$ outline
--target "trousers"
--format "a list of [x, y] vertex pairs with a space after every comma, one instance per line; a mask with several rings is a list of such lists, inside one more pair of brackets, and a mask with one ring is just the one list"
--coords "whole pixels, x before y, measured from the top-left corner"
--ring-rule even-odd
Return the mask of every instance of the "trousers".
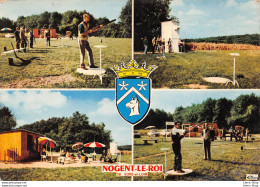
[[80, 65], [81, 67], [85, 67], [84, 59], [85, 57], [85, 50], [87, 50], [88, 54], [89, 67], [90, 66], [94, 65], [94, 62], [92, 50], [90, 47], [89, 42], [85, 40], [81, 40], [79, 39], [78, 41], [80, 49]]

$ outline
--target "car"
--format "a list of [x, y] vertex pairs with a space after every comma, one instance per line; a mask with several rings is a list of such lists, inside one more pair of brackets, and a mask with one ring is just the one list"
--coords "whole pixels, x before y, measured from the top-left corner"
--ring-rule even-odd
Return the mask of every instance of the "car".
[[164, 136], [170, 137], [171, 133], [171, 131], [167, 129], [167, 132], [166, 129], [164, 129], [160, 131], [160, 135], [166, 137]]
[[5, 38], [14, 38], [14, 34], [11, 34], [9, 33], [5, 35]]
[[157, 130], [153, 129], [154, 130], [150, 130], [147, 134], [149, 137], [159, 137], [160, 135], [160, 134]]
[[135, 130], [134, 133], [134, 138], [141, 138], [141, 134], [137, 132], [139, 131]]

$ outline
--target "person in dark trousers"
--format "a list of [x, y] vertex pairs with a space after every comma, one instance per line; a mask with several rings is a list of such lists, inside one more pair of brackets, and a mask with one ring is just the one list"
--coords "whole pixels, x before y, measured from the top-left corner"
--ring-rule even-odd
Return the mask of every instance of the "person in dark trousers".
[[171, 142], [173, 151], [175, 156], [174, 159], [174, 168], [172, 169], [178, 173], [184, 173], [184, 171], [182, 169], [182, 162], [181, 145], [181, 140], [187, 133], [191, 132], [200, 125], [200, 124], [193, 127], [189, 130], [179, 129], [180, 127], [180, 123], [176, 122], [174, 122], [174, 127], [171, 132]]
[[97, 68], [99, 67], [95, 66], [93, 56], [92, 50], [89, 44], [88, 39], [88, 35], [89, 33], [93, 33], [97, 31], [102, 28], [103, 28], [103, 25], [101, 25], [100, 24], [99, 29], [89, 29], [89, 25], [90, 17], [88, 14], [84, 14], [83, 17], [83, 21], [79, 24], [78, 29], [78, 41], [80, 49], [80, 67], [85, 70], [87, 70], [87, 67], [86, 69], [84, 61], [85, 55], [85, 51], [86, 49], [88, 53], [89, 65], [90, 68]]
[[147, 37], [143, 37], [145, 38], [142, 38], [144, 47], [144, 54], [147, 54], [148, 48], [148, 42]]
[[32, 29], [31, 30], [30, 28], [29, 35], [30, 48], [33, 48], [33, 43], [35, 40], [35, 39]]
[[234, 130], [232, 126], [231, 126], [229, 130], [230, 136], [230, 141], [232, 141]]
[[50, 31], [48, 29], [45, 34], [46, 42], [46, 47], [50, 46]]
[[179, 123], [175, 122], [174, 127], [172, 130], [171, 135], [171, 142], [173, 151], [175, 156], [174, 159], [174, 171], [177, 171], [179, 173], [183, 173], [184, 171], [182, 169], [182, 163], [181, 146], [181, 139], [184, 138], [184, 135], [180, 135], [184, 133], [185, 132], [180, 129], [179, 128]]
[[21, 46], [22, 49], [23, 47], [23, 51], [26, 52], [27, 42], [27, 37], [25, 35], [25, 27], [22, 27], [21, 31], [20, 32]]
[[20, 49], [20, 27], [16, 27], [16, 31], [14, 33], [15, 41], [15, 45], [16, 49]]
[[155, 53], [157, 46], [156, 40], [157, 42], [157, 40], [155, 36], [154, 36], [152, 40], [153, 51], [151, 52]]
[[209, 128], [208, 129], [208, 125], [209, 124], [205, 123], [205, 129], [203, 131], [203, 140], [204, 146], [205, 160], [211, 160], [211, 154], [210, 150], [211, 142], [211, 134], [210, 134], [211, 132]]

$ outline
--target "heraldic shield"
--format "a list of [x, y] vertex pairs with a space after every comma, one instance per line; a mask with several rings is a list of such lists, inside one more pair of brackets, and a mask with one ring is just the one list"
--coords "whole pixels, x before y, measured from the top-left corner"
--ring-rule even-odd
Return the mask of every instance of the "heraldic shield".
[[121, 67], [115, 66], [111, 69], [117, 74], [118, 78], [116, 78], [116, 102], [117, 108], [121, 116], [127, 121], [132, 124], [136, 124], [140, 122], [145, 117], [149, 110], [151, 97], [150, 93], [152, 84], [149, 76], [152, 71], [158, 67], [156, 66], [149, 66], [147, 69], [145, 61], [140, 68], [136, 61], [132, 60], [132, 61], [126, 65], [122, 62]]
[[129, 79], [123, 79], [117, 78], [116, 81], [116, 100], [117, 108], [122, 117], [127, 121], [132, 124], [135, 124], [142, 120], [146, 115], [149, 110], [150, 106], [150, 85], [151, 80], [149, 78], [135, 79], [127, 78]]

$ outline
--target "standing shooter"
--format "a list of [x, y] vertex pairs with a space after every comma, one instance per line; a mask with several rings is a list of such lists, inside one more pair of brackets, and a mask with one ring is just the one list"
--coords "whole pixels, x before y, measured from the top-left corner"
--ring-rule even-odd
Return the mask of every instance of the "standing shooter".
[[90, 47], [88, 40], [88, 35], [89, 33], [93, 33], [97, 31], [102, 28], [103, 28], [103, 25], [100, 25], [99, 28], [89, 29], [89, 25], [90, 17], [88, 14], [84, 14], [83, 17], [84, 22], [83, 20], [80, 24], [79, 23], [78, 30], [79, 31], [78, 36], [79, 40], [78, 41], [80, 49], [80, 67], [85, 70], [87, 70], [87, 67], [86, 69], [84, 61], [85, 53], [85, 49], [87, 50], [88, 54], [89, 67], [92, 68], [97, 68], [99, 67], [95, 66], [93, 56], [92, 50]]
[[182, 163], [181, 146], [181, 139], [184, 138], [185, 134], [189, 133], [187, 132], [192, 132], [196, 127], [200, 125], [200, 124], [195, 126], [191, 129], [188, 131], [183, 129], [179, 129], [180, 127], [180, 123], [176, 122], [174, 124], [174, 128], [172, 129], [171, 136], [171, 142], [173, 151], [175, 156], [174, 159], [174, 171], [176, 171], [178, 173], [184, 173], [184, 171], [182, 169]]
[[210, 134], [211, 132], [209, 128], [208, 129], [208, 125], [209, 124], [205, 123], [205, 129], [203, 131], [203, 140], [204, 146], [205, 160], [211, 160], [211, 154], [210, 150], [211, 142], [211, 134]]

